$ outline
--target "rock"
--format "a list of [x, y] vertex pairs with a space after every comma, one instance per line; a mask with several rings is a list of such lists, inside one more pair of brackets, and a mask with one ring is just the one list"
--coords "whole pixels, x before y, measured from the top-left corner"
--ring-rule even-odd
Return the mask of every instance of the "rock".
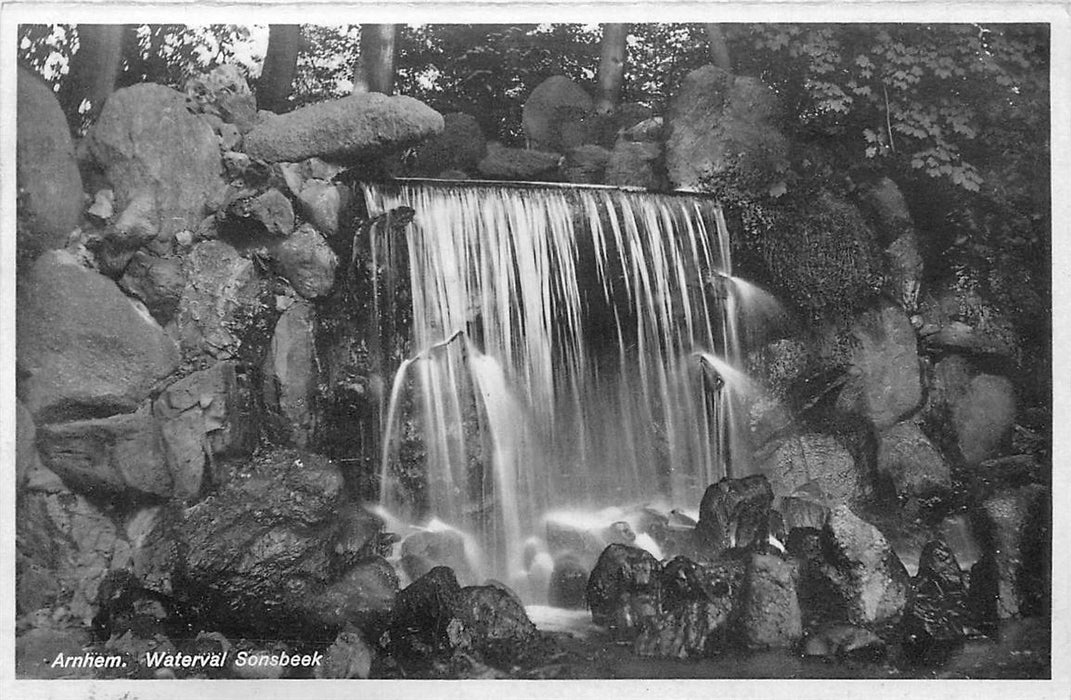
[[564, 555], [572, 555], [584, 566], [590, 568], [608, 544], [601, 534], [587, 528], [587, 523], [572, 522], [565, 519], [557, 519], [551, 514], [546, 520], [547, 548], [556, 560]]
[[426, 105], [410, 97], [369, 92], [308, 105], [261, 122], [245, 135], [243, 147], [251, 157], [271, 162], [287, 161], [294, 162], [314, 157], [342, 162], [357, 157], [369, 158], [411, 146], [443, 131], [443, 117]]
[[177, 321], [182, 347], [188, 353], [204, 353], [221, 360], [238, 359], [244, 348], [257, 346], [256, 333], [262, 332], [265, 345], [275, 324], [267, 325], [267, 318], [273, 318], [266, 304], [269, 286], [260, 278], [252, 261], [240, 255], [236, 249], [223, 241], [213, 240], [197, 243], [183, 261], [186, 284], [180, 303]]
[[488, 149], [487, 155], [478, 165], [478, 170], [481, 175], [492, 179], [525, 181], [552, 180], [557, 179], [561, 156], [555, 153], [532, 150], [506, 148], [492, 144]]
[[246, 154], [241, 152], [230, 150], [225, 150], [222, 155], [222, 160], [226, 176], [233, 181], [242, 179], [247, 171], [253, 166], [252, 158]]
[[71, 617], [88, 624], [94, 614], [93, 605], [98, 596], [98, 588], [108, 571], [128, 566], [131, 552], [130, 545], [114, 521], [83, 496], [65, 490], [57, 493], [27, 492], [18, 499], [16, 514], [16, 614], [25, 614], [41, 608], [64, 606]]
[[185, 95], [161, 85], [144, 83], [117, 90], [111, 94], [86, 139], [87, 150], [112, 185], [120, 211], [138, 197], [147, 195], [155, 205], [152, 218], [161, 237], [166, 240], [182, 229], [194, 230], [208, 209], [214, 208], [223, 186], [217, 140], [210, 127], [187, 110]]
[[231, 457], [251, 454], [256, 443], [257, 429], [252, 420], [252, 398], [244, 376], [234, 361], [224, 361], [192, 374], [169, 386], [153, 404], [153, 413], [159, 425], [167, 463], [174, 481], [174, 495], [180, 499], [193, 497], [200, 493], [207, 459], [211, 456]]
[[107, 639], [131, 632], [140, 637], [150, 639], [157, 635], [166, 636], [165, 622], [170, 614], [166, 600], [141, 586], [136, 577], [127, 569], [110, 571], [99, 585], [96, 603], [97, 612], [93, 619], [93, 629], [98, 638]]
[[335, 282], [335, 271], [338, 264], [337, 256], [320, 233], [311, 226], [304, 224], [291, 236], [274, 247], [272, 252], [281, 273], [301, 296], [307, 299], [313, 299], [324, 296], [329, 293]]
[[487, 154], [487, 141], [477, 120], [470, 115], [462, 113], [449, 113], [444, 116], [444, 127], [443, 132], [417, 147], [413, 175], [428, 177], [439, 177], [444, 171], [457, 170], [464, 172], [475, 172], [478, 164]]
[[301, 447], [308, 446], [319, 423], [316, 405], [318, 378], [315, 344], [315, 310], [307, 302], [297, 301], [283, 312], [279, 319], [262, 369], [264, 401], [270, 425], [279, 439]]
[[181, 262], [177, 259], [160, 257], [144, 250], [139, 250], [134, 253], [118, 284], [125, 292], [143, 302], [156, 321], [162, 325], [168, 324], [177, 313], [185, 283]]
[[20, 679], [94, 679], [93, 669], [53, 665], [58, 656], [79, 658], [83, 656], [91, 641], [88, 632], [75, 626], [63, 629], [41, 628], [32, 629], [15, 637], [15, 676]]
[[225, 122], [233, 125], [242, 133], [247, 133], [258, 122], [256, 100], [240, 69], [233, 64], [224, 64], [216, 67], [209, 72], [189, 79], [185, 87], [186, 94], [201, 112], [218, 116]]
[[827, 561], [825, 573], [847, 604], [848, 621], [854, 624], [869, 624], [882, 622], [898, 615], [906, 604], [909, 587], [908, 573], [880, 530], [856, 516], [847, 506], [837, 506], [832, 510], [823, 535], [832, 558]]
[[923, 271], [923, 259], [919, 251], [918, 236], [912, 228], [894, 240], [884, 251], [887, 273], [885, 288], [893, 299], [909, 312], [915, 311], [918, 307]]
[[781, 513], [786, 531], [790, 531], [794, 528], [812, 528], [820, 531], [825, 525], [831, 509], [826, 505], [807, 498], [792, 496], [786, 496], [780, 499], [779, 509]]
[[329, 236], [333, 236], [338, 233], [341, 213], [348, 200], [348, 191], [342, 187], [323, 180], [309, 179], [303, 184], [297, 196], [302, 214], [321, 232]]
[[1019, 335], [1011, 318], [1000, 310], [982, 291], [988, 283], [977, 278], [977, 273], [967, 271], [965, 279], [958, 279], [934, 286], [920, 304], [919, 313], [923, 321], [922, 335], [926, 346], [978, 355], [995, 355], [1018, 361], [1020, 356]]
[[985, 624], [992, 625], [996, 620], [1023, 615], [1048, 614], [1051, 586], [1051, 495], [1045, 487], [1034, 483], [1016, 488], [1003, 488], [982, 501], [974, 514], [975, 525], [983, 547], [983, 558], [971, 568], [970, 583], [971, 606], [976, 616]]
[[862, 499], [868, 490], [850, 452], [834, 436], [810, 433], [785, 440], [761, 463], [760, 470], [769, 481], [775, 494], [782, 495], [791, 494], [805, 484], [814, 483], [834, 502], [850, 502]]
[[900, 624], [904, 651], [908, 658], [916, 662], [946, 657], [947, 653], [962, 644], [969, 618], [969, 612], [965, 577], [951, 549], [943, 541], [935, 540], [925, 545], [920, 555], [918, 573], [912, 580], [911, 594]]
[[73, 256], [64, 251], [53, 251], [40, 256], [18, 289], [16, 351], [19, 368], [26, 376], [20, 383], [20, 395], [38, 423], [133, 411], [159, 381], [176, 369], [180, 359], [176, 346], [149, 315], [129, 300], [112, 281], [79, 265]]
[[668, 658], [697, 658], [710, 657], [723, 649], [728, 641], [744, 579], [744, 567], [740, 561], [727, 559], [705, 564], [698, 564], [684, 557], [676, 557], [667, 563], [661, 572], [662, 614], [646, 620], [634, 644], [634, 650], [638, 655]]
[[695, 189], [707, 174], [724, 171], [739, 162], [761, 166], [784, 159], [788, 142], [772, 125], [778, 108], [775, 93], [756, 78], [734, 76], [709, 64], [686, 75], [670, 107], [668, 116], [669, 134], [666, 143], [666, 164], [670, 180], [677, 189]]
[[802, 644], [801, 652], [804, 657], [820, 657], [838, 660], [861, 661], [876, 661], [886, 654], [886, 643], [873, 632], [864, 628], [845, 624], [826, 624], [809, 633]]
[[427, 530], [415, 532], [404, 539], [401, 544], [401, 561], [403, 570], [412, 581], [423, 576], [434, 568], [444, 566], [450, 568], [458, 579], [465, 582], [475, 581], [475, 575], [467, 555], [464, 536], [459, 531], [451, 529], [435, 530]]
[[660, 564], [652, 555], [641, 549], [619, 544], [612, 544], [605, 549], [599, 558], [589, 578], [586, 593], [586, 601], [592, 612], [592, 619], [595, 624], [608, 628], [616, 639], [630, 639], [635, 637], [643, 626], [645, 619], [657, 616], [660, 604]]
[[573, 81], [564, 76], [556, 75], [548, 78], [537, 86], [525, 102], [522, 109], [522, 126], [531, 147], [538, 150], [561, 151], [584, 143], [584, 120], [592, 110], [593, 103], [591, 97]]
[[663, 140], [664, 130], [664, 121], [662, 117], [649, 117], [624, 128], [620, 133], [620, 138], [633, 142], [659, 142]]
[[650, 190], [664, 189], [664, 178], [661, 174], [662, 166], [662, 147], [656, 142], [635, 142], [622, 140], [616, 143], [607, 163], [603, 183], [621, 187], [638, 187]]
[[323, 662], [314, 670], [315, 677], [319, 679], [365, 679], [369, 677], [375, 654], [372, 648], [364, 639], [359, 631], [342, 631], [324, 654]]
[[548, 597], [549, 604], [554, 607], [570, 609], [582, 609], [586, 607], [586, 590], [590, 572], [574, 555], [563, 555], [554, 560], [554, 564], [549, 586]]
[[233, 220], [257, 222], [270, 237], [288, 237], [294, 232], [295, 221], [293, 209], [289, 199], [274, 187], [263, 192], [247, 197], [238, 197], [229, 204], [226, 211], [228, 217]]
[[569, 182], [584, 184], [597, 184], [603, 182], [603, 176], [610, 158], [610, 151], [598, 145], [585, 144], [573, 149], [567, 153], [563, 170], [564, 179]]
[[366, 592], [377, 602], [368, 602], [360, 580], [351, 580], [335, 549], [345, 497], [343, 478], [337, 466], [316, 454], [295, 450], [276, 450], [257, 454], [251, 462], [220, 478], [221, 486], [210, 496], [184, 511], [173, 529], [180, 561], [173, 569], [173, 592], [194, 619], [211, 620], [214, 625], [259, 638], [282, 638], [289, 634], [312, 639], [331, 639], [364, 608], [381, 606], [379, 590]]
[[65, 247], [69, 234], [78, 226], [83, 206], [82, 183], [67, 122], [54, 91], [29, 69], [19, 67], [17, 74], [16, 184], [19, 194], [18, 215], [25, 219], [31, 239], [17, 241], [19, 248], [33, 255], [45, 250]]
[[981, 374], [972, 378], [963, 393], [957, 397], [952, 405], [952, 420], [961, 452], [967, 464], [975, 465], [989, 458], [999, 455], [1007, 446], [1014, 424], [1016, 412], [1015, 388], [1007, 377]]
[[[328, 629], [342, 628], [348, 625], [355, 625], [365, 631], [371, 636], [376, 636], [387, 628], [399, 588], [398, 576], [392, 565], [380, 556], [373, 555], [362, 559], [351, 566], [342, 577], [323, 588], [316, 587], [311, 596], [295, 602], [296, 608]], [[344, 566], [345, 557], [337, 557], [334, 559]]]
[[219, 145], [221, 150], [226, 151], [232, 151], [240, 147], [242, 137], [239, 128], [233, 124], [222, 124], [219, 130]]
[[773, 493], [769, 483], [763, 475], [755, 475], [737, 479], [725, 478], [707, 488], [700, 504], [700, 515], [697, 531], [714, 553], [733, 547], [753, 548], [765, 545], [768, 534], [768, 517], [773, 498]]
[[36, 428], [31, 413], [20, 401], [16, 401], [15, 416], [15, 475], [16, 493], [21, 492], [30, 472], [36, 465], [39, 459], [36, 446]]
[[105, 223], [114, 217], [114, 192], [109, 189], [102, 189], [95, 193], [93, 202], [85, 213], [94, 218], [100, 223]]
[[938, 450], [915, 423], [903, 422], [880, 433], [877, 459], [878, 471], [891, 480], [897, 495], [904, 497], [915, 496], [923, 497], [931, 495], [936, 491], [945, 491], [952, 486], [950, 468]]
[[39, 432], [38, 442], [44, 464], [74, 490], [95, 496], [120, 495], [131, 498], [168, 497], [174, 492], [173, 479], [164, 456], [160, 433], [152, 415], [150, 405], [146, 402], [136, 412], [101, 418], [42, 425]]
[[754, 648], [782, 647], [791, 646], [803, 636], [801, 611], [796, 591], [798, 576], [796, 565], [775, 555], [753, 554], [748, 563], [741, 606], [739, 623], [743, 639], [748, 646]]
[[526, 648], [536, 635], [536, 627], [530, 620], [521, 602], [512, 591], [495, 585], [465, 587], [461, 590], [460, 603], [463, 619], [470, 638], [470, 649], [491, 665], [508, 668], [525, 654]]
[[841, 393], [840, 404], [848, 410], [864, 415], [880, 430], [890, 427], [919, 408], [923, 398], [916, 336], [909, 319], [901, 308], [885, 303], [878, 309], [865, 312], [856, 319], [852, 332], [856, 342], [852, 357], [851, 378]]
[[451, 570], [446, 567], [435, 567], [400, 592], [396, 600], [391, 619], [389, 652], [403, 668], [423, 668], [438, 659], [449, 658], [455, 651], [469, 647], [471, 637], [463, 619], [464, 609], [461, 589]]

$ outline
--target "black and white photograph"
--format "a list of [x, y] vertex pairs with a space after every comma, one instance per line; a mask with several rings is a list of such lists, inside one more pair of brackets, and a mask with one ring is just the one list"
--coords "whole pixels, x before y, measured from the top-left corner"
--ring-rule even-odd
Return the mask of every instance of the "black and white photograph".
[[1071, 51], [1068, 4], [596, 3], [590, 5], [490, 3], [56, 5], [5, 1], [0, 9], [2, 441], [2, 684], [6, 698], [767, 697], [1068, 697], [1067, 501], [1060, 418], [1066, 418], [1066, 239]]

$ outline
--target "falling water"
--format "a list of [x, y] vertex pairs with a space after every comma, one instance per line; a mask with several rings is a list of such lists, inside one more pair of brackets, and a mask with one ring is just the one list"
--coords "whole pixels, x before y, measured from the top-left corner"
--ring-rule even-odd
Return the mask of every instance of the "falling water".
[[[748, 470], [739, 438], [736, 401], [745, 386], [737, 369], [741, 352], [734, 285], [717, 283], [732, 276], [728, 235], [721, 211], [713, 202], [696, 197], [629, 192], [604, 188], [523, 188], [513, 185], [408, 184], [364, 187], [371, 217], [406, 207], [417, 212], [406, 232], [411, 289], [413, 346], [420, 351], [398, 367], [383, 425], [382, 503], [412, 520], [433, 515], [478, 537], [493, 575], [514, 578], [522, 566], [524, 538], [540, 533], [540, 519], [548, 510], [649, 502], [660, 497], [677, 504], [697, 504], [705, 486], [726, 475], [740, 476]], [[400, 484], [398, 430], [406, 392], [412, 395], [409, 419], [419, 424], [424, 446], [425, 498], [413, 499]], [[372, 231], [373, 258], [392, 244], [384, 227]]]

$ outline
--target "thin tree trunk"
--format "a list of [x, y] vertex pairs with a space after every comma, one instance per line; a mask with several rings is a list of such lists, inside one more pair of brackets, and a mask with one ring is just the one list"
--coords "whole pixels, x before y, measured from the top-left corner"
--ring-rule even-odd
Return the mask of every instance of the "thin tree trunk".
[[292, 89], [301, 42], [301, 34], [300, 25], [270, 25], [268, 43], [262, 72], [257, 85], [257, 99], [259, 108], [278, 113], [286, 110]]
[[728, 46], [720, 25], [713, 23], [704, 25], [706, 32], [710, 49], [711, 60], [715, 66], [728, 72], [732, 72], [732, 65]]
[[397, 24], [367, 24], [361, 26], [360, 54], [355, 72], [353, 93], [378, 92], [390, 95], [393, 91], [395, 72], [395, 40]]
[[[69, 73], [62, 86], [58, 96], [72, 130], [78, 132], [84, 123], [95, 119], [107, 98], [114, 89], [121, 69], [124, 38], [127, 25], [80, 24], [76, 26], [80, 45], [71, 60]], [[88, 111], [83, 114], [79, 110], [83, 102], [89, 100]]]
[[603, 36], [600, 45], [600, 60], [598, 72], [598, 95], [595, 107], [596, 112], [600, 114], [611, 114], [617, 107], [621, 95], [626, 55], [626, 45], [628, 25], [621, 23], [608, 23], [602, 25]]

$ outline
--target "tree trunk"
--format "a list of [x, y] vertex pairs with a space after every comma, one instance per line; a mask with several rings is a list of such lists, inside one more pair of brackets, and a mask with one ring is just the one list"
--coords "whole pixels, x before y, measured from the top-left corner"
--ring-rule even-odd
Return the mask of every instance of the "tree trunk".
[[732, 72], [732, 65], [728, 46], [720, 25], [711, 23], [704, 25], [707, 34], [711, 58], [714, 65], [728, 72]]
[[353, 93], [378, 92], [389, 95], [393, 92], [395, 60], [395, 40], [397, 24], [367, 24], [361, 26], [360, 54], [355, 72]]
[[301, 42], [301, 34], [300, 25], [270, 25], [268, 43], [262, 72], [258, 82], [256, 94], [259, 108], [278, 113], [286, 110], [294, 79]]
[[[62, 86], [58, 96], [72, 131], [79, 132], [85, 123], [91, 122], [100, 112], [106, 99], [114, 89], [120, 72], [126, 25], [78, 24], [77, 29], [79, 48], [71, 59], [69, 73]], [[79, 110], [83, 102], [89, 100], [88, 110], [82, 114]]]
[[598, 95], [595, 107], [596, 114], [611, 114], [617, 107], [621, 94], [626, 56], [627, 24], [617, 23], [602, 24], [603, 35], [600, 45], [601, 53], [598, 74]]

